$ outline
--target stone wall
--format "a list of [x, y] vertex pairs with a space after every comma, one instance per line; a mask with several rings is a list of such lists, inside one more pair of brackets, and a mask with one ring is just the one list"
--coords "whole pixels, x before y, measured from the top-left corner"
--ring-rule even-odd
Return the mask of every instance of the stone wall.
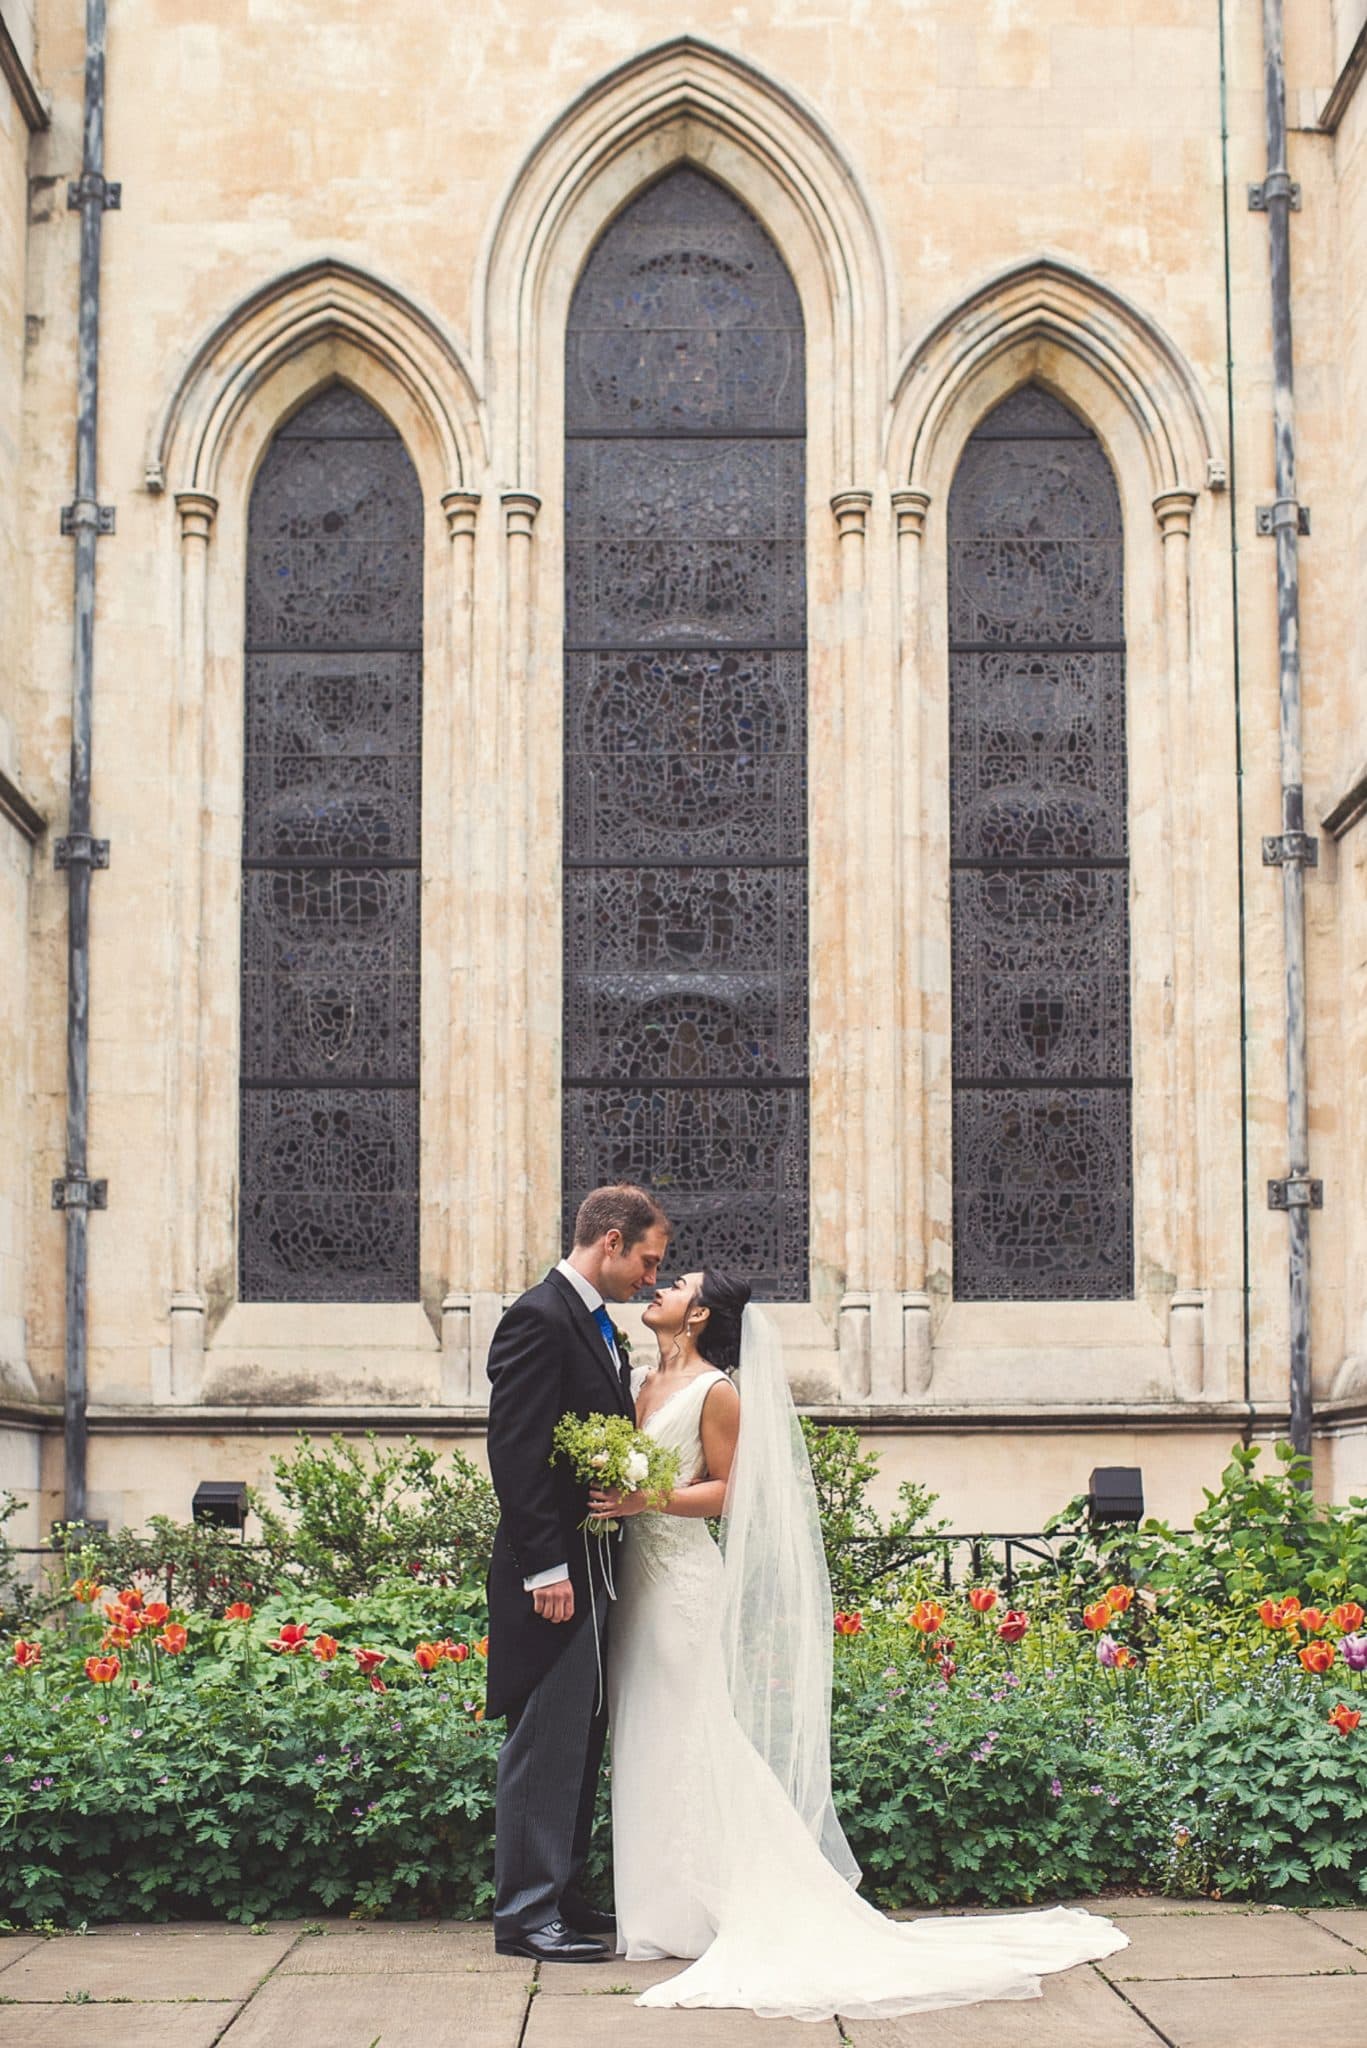
[[[559, 1251], [561, 370], [565, 306], [587, 248], [641, 182], [686, 157], [732, 186], [772, 232], [802, 295], [810, 362], [813, 1297], [780, 1313], [804, 1398], [950, 1430], [958, 1513], [989, 1516], [1014, 1470], [1010, 1419], [1031, 1410], [1036, 1481], [1020, 1477], [1018, 1524], [1109, 1437], [1171, 1467], [1174, 1515], [1250, 1414], [1270, 1429], [1285, 1406], [1285, 1227], [1259, 1191], [1285, 1168], [1280, 882], [1259, 855], [1279, 816], [1273, 556], [1253, 517], [1272, 494], [1266, 221], [1243, 202], [1264, 168], [1258, 12], [1193, 0], [919, 0], [917, 5], [755, 8], [695, 0], [687, 40], [664, 47], [648, 0], [551, 16], [527, 0], [449, 20], [419, 1], [120, 1], [110, 33], [108, 163], [125, 203], [106, 223], [101, 476], [119, 528], [99, 557], [95, 816], [113, 863], [94, 883], [91, 1171], [110, 1180], [110, 1212], [91, 1223], [92, 1511], [122, 1518], [179, 1487], [168, 1453], [98, 1429], [179, 1411], [197, 1456], [234, 1456], [233, 1410], [280, 1434], [321, 1413], [423, 1414], [465, 1428], [481, 1404], [483, 1351], [501, 1303]], [[246, 493], [273, 429], [295, 404], [335, 375], [365, 391], [403, 432], [427, 501], [422, 1300], [394, 1309], [239, 1304], [234, 1280], [243, 571]], [[965, 438], [996, 398], [1033, 376], [1094, 424], [1115, 470], [1125, 518], [1132, 822], [1137, 1286], [1134, 1301], [1064, 1305], [955, 1303], [950, 1234], [945, 500]], [[1337, 792], [1361, 729], [1362, 475], [1360, 122], [1354, 101], [1337, 136], [1292, 135], [1301, 490], [1316, 519], [1302, 556], [1309, 792]], [[70, 492], [75, 228], [57, 197], [79, 160], [82, 7], [39, 0], [39, 59], [54, 126], [33, 144], [24, 544], [32, 583], [24, 769], [34, 801], [61, 815], [71, 563], [53, 512]], [[1330, 1192], [1316, 1231], [1316, 1389], [1329, 1397], [1361, 1323], [1361, 1130], [1364, 1068], [1351, 1066], [1349, 843], [1310, 879], [1313, 1162]], [[61, 1234], [42, 1193], [61, 1163], [64, 887], [44, 861], [33, 882], [28, 1313], [32, 1370], [49, 1400], [62, 1385]], [[1332, 87], [1345, 22], [1305, 3], [1288, 11], [1293, 121]]]

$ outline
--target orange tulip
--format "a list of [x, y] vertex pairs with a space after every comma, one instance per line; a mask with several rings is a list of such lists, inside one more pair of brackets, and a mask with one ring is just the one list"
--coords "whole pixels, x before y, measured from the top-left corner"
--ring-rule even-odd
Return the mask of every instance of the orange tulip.
[[13, 1660], [19, 1669], [32, 1669], [38, 1667], [42, 1657], [42, 1647], [37, 1643], [19, 1639], [14, 1643]]
[[1136, 1660], [1134, 1653], [1126, 1646], [1118, 1645], [1115, 1651], [1113, 1663], [1113, 1668], [1120, 1669], [1129, 1668], [1135, 1664]]
[[185, 1626], [175, 1623], [169, 1623], [156, 1640], [160, 1648], [168, 1655], [178, 1655], [186, 1649], [188, 1641], [188, 1632]]
[[111, 1655], [106, 1657], [88, 1657], [83, 1664], [87, 1678], [94, 1684], [112, 1683], [118, 1677], [121, 1667], [119, 1657]]
[[945, 1620], [946, 1610], [942, 1603], [934, 1599], [922, 1599], [916, 1603], [909, 1615], [910, 1626], [929, 1636], [939, 1630]]
[[1334, 1608], [1330, 1617], [1332, 1624], [1337, 1631], [1344, 1634], [1355, 1634], [1366, 1618], [1363, 1607], [1355, 1601], [1347, 1601]]
[[1298, 1596], [1294, 1594], [1284, 1595], [1278, 1604], [1282, 1619], [1283, 1625], [1300, 1614], [1302, 1604]]
[[468, 1660], [471, 1654], [469, 1646], [463, 1642], [454, 1642], [449, 1639], [445, 1639], [441, 1646], [443, 1653], [449, 1661], [462, 1662]]
[[995, 1589], [978, 1587], [970, 1590], [968, 1594], [969, 1603], [973, 1610], [981, 1614], [990, 1613], [997, 1604], [999, 1596]]
[[1328, 1715], [1328, 1722], [1336, 1728], [1341, 1734], [1346, 1735], [1356, 1730], [1362, 1718], [1360, 1710], [1352, 1710], [1340, 1702]]
[[1269, 1597], [1258, 1603], [1257, 1612], [1262, 1622], [1268, 1629], [1275, 1629], [1283, 1625], [1279, 1602]]
[[166, 1623], [170, 1614], [170, 1607], [164, 1602], [154, 1602], [146, 1605], [142, 1611], [142, 1621], [145, 1626], [154, 1626], [159, 1627]]
[[93, 1604], [98, 1598], [103, 1589], [101, 1584], [93, 1580], [80, 1579], [75, 1582], [71, 1590], [72, 1598], [83, 1604]]
[[122, 1590], [117, 1596], [120, 1603], [129, 1608], [135, 1610], [141, 1609], [144, 1604], [143, 1594], [136, 1588], [130, 1587]]
[[863, 1628], [862, 1613], [858, 1611], [847, 1612], [842, 1610], [834, 1614], [834, 1629], [837, 1634], [851, 1636], [861, 1632]]
[[1313, 1635], [1325, 1627], [1327, 1618], [1320, 1609], [1312, 1607], [1304, 1607], [1298, 1617], [1298, 1625]]
[[1322, 1640], [1312, 1642], [1304, 1646], [1298, 1653], [1299, 1659], [1307, 1672], [1321, 1674], [1327, 1671], [1335, 1661], [1336, 1656], [1335, 1647], [1330, 1643]]
[[231, 1621], [246, 1621], [251, 1619], [254, 1611], [251, 1605], [241, 1600], [233, 1603], [225, 1609], [224, 1619]]
[[415, 1662], [424, 1673], [430, 1672], [444, 1656], [440, 1644], [424, 1641], [418, 1644], [414, 1651]]
[[1086, 1607], [1083, 1612], [1084, 1625], [1091, 1631], [1100, 1631], [1106, 1629], [1112, 1617], [1112, 1611], [1107, 1601], [1103, 1599]]
[[482, 1706], [474, 1710], [473, 1719], [477, 1722], [483, 1722], [485, 1718], [485, 1710]]
[[339, 1645], [336, 1639], [325, 1633], [320, 1633], [313, 1641], [310, 1646], [313, 1655], [321, 1662], [329, 1662], [334, 1660], [338, 1653]]
[[487, 1634], [475, 1642], [474, 1647], [475, 1654], [483, 1659], [487, 1659], [489, 1652], [489, 1638]]
[[1107, 1589], [1104, 1597], [1114, 1614], [1122, 1614], [1128, 1611], [1134, 1599], [1134, 1588], [1123, 1585], [1113, 1585]]

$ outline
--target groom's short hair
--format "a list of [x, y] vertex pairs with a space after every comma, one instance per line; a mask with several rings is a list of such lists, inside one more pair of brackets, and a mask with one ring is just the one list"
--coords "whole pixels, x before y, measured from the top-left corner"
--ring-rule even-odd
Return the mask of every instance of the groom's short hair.
[[586, 1247], [596, 1243], [614, 1228], [621, 1233], [624, 1251], [628, 1251], [653, 1228], [661, 1227], [668, 1233], [671, 1227], [665, 1213], [645, 1189], [632, 1184], [613, 1184], [595, 1189], [581, 1203], [576, 1216], [574, 1239], [576, 1247]]

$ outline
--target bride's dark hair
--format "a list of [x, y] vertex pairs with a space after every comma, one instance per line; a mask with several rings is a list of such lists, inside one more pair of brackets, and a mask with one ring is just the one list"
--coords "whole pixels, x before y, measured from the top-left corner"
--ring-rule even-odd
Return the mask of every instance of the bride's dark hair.
[[709, 1309], [709, 1316], [697, 1340], [698, 1354], [708, 1363], [728, 1373], [734, 1372], [739, 1365], [743, 1311], [750, 1299], [751, 1289], [748, 1283], [734, 1279], [715, 1268], [704, 1269], [702, 1285], [697, 1298], [698, 1305]]

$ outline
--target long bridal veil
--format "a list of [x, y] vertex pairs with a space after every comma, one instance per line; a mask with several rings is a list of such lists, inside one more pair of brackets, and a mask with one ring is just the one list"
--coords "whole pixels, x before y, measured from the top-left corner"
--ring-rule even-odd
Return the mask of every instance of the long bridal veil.
[[721, 1522], [724, 1563], [721, 1639], [727, 1682], [736, 1723], [770, 1769], [829, 1863], [853, 1885], [861, 1876], [836, 1814], [831, 1797], [830, 1720], [833, 1645], [831, 1596], [815, 1487], [801, 1425], [790, 1394], [777, 1330], [765, 1312], [749, 1305], [744, 1311], [738, 1379], [742, 1420]]

